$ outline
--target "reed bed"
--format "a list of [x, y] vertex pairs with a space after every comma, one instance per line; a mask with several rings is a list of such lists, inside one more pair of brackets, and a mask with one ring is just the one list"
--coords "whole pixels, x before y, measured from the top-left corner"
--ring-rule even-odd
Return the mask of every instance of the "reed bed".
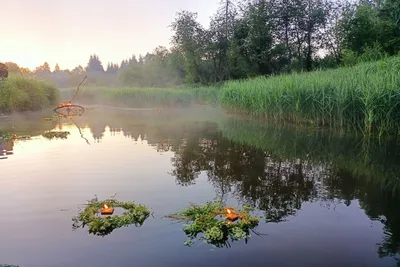
[[385, 134], [400, 134], [400, 57], [395, 57], [372, 63], [365, 63], [352, 67], [347, 67], [331, 70], [271, 77], [270, 78], [260, 77], [251, 80], [233, 81], [227, 82], [219, 92], [219, 101], [222, 106], [237, 111], [242, 111], [277, 121], [285, 120], [297, 123], [305, 122], [309, 124], [355, 128], [367, 135], [372, 133]]
[[[182, 106], [197, 102], [211, 104], [218, 104], [226, 109], [255, 116], [261, 116], [274, 121], [287, 121], [292, 123], [319, 126], [327, 126], [360, 131], [365, 135], [400, 135], [400, 57], [394, 57], [371, 63], [364, 63], [351, 67], [345, 67], [337, 69], [268, 77], [260, 77], [252, 79], [235, 81], [229, 81], [222, 85], [207, 87], [198, 87], [186, 86], [178, 88], [99, 88], [95, 87], [82, 89], [76, 100], [84, 103], [107, 104], [112, 103], [118, 105], [134, 107], [159, 106]], [[72, 96], [76, 89], [63, 91], [63, 95]]]

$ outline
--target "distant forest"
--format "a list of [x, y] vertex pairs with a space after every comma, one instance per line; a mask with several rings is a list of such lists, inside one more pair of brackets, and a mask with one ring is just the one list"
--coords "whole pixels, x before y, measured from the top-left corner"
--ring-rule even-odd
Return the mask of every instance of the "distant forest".
[[219, 8], [210, 20], [208, 28], [203, 28], [197, 20], [197, 13], [186, 11], [179, 12], [170, 26], [174, 32], [170, 49], [160, 46], [145, 55], [133, 56], [119, 63], [108, 62], [106, 66], [96, 54], [91, 55], [86, 67], [78, 66], [72, 70], [62, 69], [57, 64], [52, 71], [46, 62], [32, 71], [11, 62], [6, 62], [10, 75], [28, 75], [51, 81], [59, 87], [77, 86], [83, 75], [88, 75], [88, 82], [93, 85], [102, 86], [169, 87], [185, 84], [211, 84], [233, 79], [243, 79], [263, 75], [265, 76], [353, 65], [359, 62], [378, 60], [388, 56], [400, 55], [400, 0], [381, 0], [352, 2], [345, 0], [222, 0]]

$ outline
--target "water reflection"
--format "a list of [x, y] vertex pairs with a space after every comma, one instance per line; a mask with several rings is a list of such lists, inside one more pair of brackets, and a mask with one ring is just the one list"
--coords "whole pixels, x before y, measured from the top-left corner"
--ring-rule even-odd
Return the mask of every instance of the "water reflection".
[[[394, 143], [379, 143], [371, 141], [365, 141], [352, 137], [339, 136], [318, 131], [313, 133], [272, 128], [232, 119], [217, 123], [206, 122], [208, 121], [168, 123], [131, 123], [114, 121], [109, 124], [111, 133], [121, 133], [126, 137], [135, 141], [144, 139], [159, 152], [173, 151], [171, 174], [176, 178], [176, 183], [181, 186], [193, 186], [201, 172], [206, 172], [209, 181], [214, 187], [218, 196], [222, 199], [231, 192], [239, 201], [250, 204], [263, 212], [268, 222], [279, 222], [296, 213], [305, 202], [318, 202], [334, 209], [337, 204], [341, 202], [349, 206], [353, 200], [357, 200], [370, 218], [382, 222], [385, 227], [385, 236], [377, 250], [380, 257], [390, 256], [395, 257], [400, 251], [400, 198], [398, 192], [399, 154]], [[94, 138], [101, 140], [104, 135], [107, 122], [88, 123]]]
[[[348, 207], [352, 200], [358, 200], [361, 206], [372, 220], [378, 220], [385, 225], [385, 239], [379, 244], [378, 252], [381, 257], [394, 256], [400, 251], [400, 199], [398, 193], [398, 167], [395, 163], [400, 157], [392, 144], [365, 143], [358, 140], [329, 136], [319, 132], [314, 135], [295, 133], [295, 137], [288, 137], [288, 133], [269, 129], [269, 133], [257, 136], [257, 132], [248, 127], [247, 136], [253, 134], [246, 144], [233, 141], [232, 132], [243, 133], [244, 130], [224, 128], [222, 132], [218, 132], [218, 125], [211, 123], [196, 123], [190, 125], [184, 123], [180, 127], [181, 131], [173, 130], [177, 128], [148, 131], [148, 144], [155, 146], [157, 150], [169, 150], [174, 152], [172, 163], [174, 167], [171, 173], [176, 177], [177, 183], [182, 186], [192, 186], [201, 172], [207, 172], [208, 179], [221, 197], [231, 191], [241, 201], [251, 204], [264, 212], [269, 221], [278, 222], [297, 212], [304, 202], [317, 201], [333, 207], [339, 202], [344, 202]], [[263, 149], [259, 146], [250, 144], [252, 140], [269, 139], [264, 141], [269, 149]], [[145, 129], [136, 129], [132, 127], [127, 129], [131, 134], [139, 135], [146, 131]]]
[[213, 185], [219, 198], [223, 199], [229, 194], [235, 196], [240, 202], [247, 203], [263, 212], [268, 222], [280, 222], [297, 213], [306, 202], [317, 202], [333, 209], [340, 202], [350, 207], [356, 199], [370, 219], [380, 221], [384, 226], [385, 236], [376, 249], [380, 257], [397, 257], [400, 247], [400, 202], [399, 191], [400, 155], [397, 144], [373, 142], [327, 132], [294, 131], [289, 129], [266, 126], [256, 122], [229, 118], [220, 121], [210, 122], [212, 116], [202, 120], [174, 118], [169, 114], [159, 117], [133, 113], [119, 113], [118, 115], [86, 116], [77, 119], [78, 125], [85, 125], [82, 129], [90, 129], [92, 138], [98, 142], [104, 141], [108, 127], [112, 137], [118, 135], [131, 139], [135, 142], [146, 140], [147, 144], [160, 152], [173, 152], [171, 174], [175, 177], [177, 185], [186, 187], [195, 185], [201, 173], [206, 173], [208, 181]]
[[12, 155], [13, 153], [14, 142], [11, 138], [10, 140], [0, 140], [0, 160], [3, 159], [7, 159], [9, 155]]

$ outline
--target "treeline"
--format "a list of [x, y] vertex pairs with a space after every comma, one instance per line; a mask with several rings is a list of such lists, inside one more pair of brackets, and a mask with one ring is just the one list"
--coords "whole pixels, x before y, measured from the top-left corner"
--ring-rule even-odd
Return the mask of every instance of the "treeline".
[[313, 70], [319, 68], [332, 68], [343, 65], [352, 65], [362, 61], [376, 60], [388, 56], [398, 54], [400, 50], [400, 0], [362, 1], [356, 3], [351, 3], [344, 0], [276, 0], [241, 1], [223, 0], [220, 9], [212, 19], [208, 29], [203, 29], [196, 20], [196, 14], [185, 11], [178, 14], [172, 26], [175, 32], [173, 39], [173, 50], [182, 53], [185, 59], [184, 66], [186, 82], [197, 83], [217, 82], [232, 79], [240, 79], [263, 75], [270, 75]]
[[119, 85], [141, 87], [169, 87], [184, 84], [208, 84], [221, 82], [232, 79], [243, 79], [262, 75], [266, 76], [287, 73], [307, 71], [353, 65], [359, 62], [371, 61], [398, 54], [400, 50], [400, 0], [364, 0], [354, 3], [344, 0], [222, 0], [220, 7], [210, 21], [208, 28], [204, 28], [197, 20], [197, 14], [189, 11], [178, 12], [171, 26], [174, 33], [171, 40], [171, 49], [159, 46], [152, 52], [138, 58], [134, 55], [118, 64], [109, 62], [105, 68], [97, 55], [92, 55], [86, 67], [79, 66], [72, 70], [61, 70], [57, 64], [52, 72], [47, 63], [32, 71], [7, 63], [11, 74], [13, 66], [18, 74], [31, 75], [54, 81], [59, 87], [75, 86], [84, 74], [88, 75], [89, 83], [104, 86]]

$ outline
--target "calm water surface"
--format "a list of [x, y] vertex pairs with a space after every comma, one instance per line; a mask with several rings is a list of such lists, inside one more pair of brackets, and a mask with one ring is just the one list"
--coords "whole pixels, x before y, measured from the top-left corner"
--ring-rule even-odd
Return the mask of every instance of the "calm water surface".
[[[44, 121], [37, 114], [2, 119], [0, 130], [14, 130], [15, 134], [32, 134], [31, 140], [1, 143], [0, 156], [0, 208], [2, 215], [0, 222], [0, 264], [16, 264], [22, 267], [117, 266], [222, 266], [332, 266], [400, 266], [398, 254], [400, 245], [400, 197], [397, 189], [400, 157], [397, 144], [380, 143], [318, 131], [304, 131], [268, 126], [260, 122], [230, 117], [209, 108], [151, 111], [117, 111], [98, 108], [86, 111], [83, 117], [58, 122]], [[251, 204], [266, 218], [261, 221], [257, 231], [266, 235], [251, 237], [247, 244], [243, 241], [232, 242], [230, 248], [216, 248], [199, 240], [191, 247], [183, 246], [186, 238], [181, 225], [161, 217], [186, 207], [190, 202], [201, 203], [222, 198], [227, 204], [239, 206], [245, 203]], [[155, 217], [149, 217], [141, 227], [134, 226], [117, 229], [105, 237], [90, 235], [87, 228], [72, 231], [72, 217], [77, 215], [78, 208], [96, 195], [102, 200], [116, 194], [120, 201], [134, 201], [151, 207]], [[46, 139], [40, 134], [51, 129], [71, 132], [67, 139]]]

